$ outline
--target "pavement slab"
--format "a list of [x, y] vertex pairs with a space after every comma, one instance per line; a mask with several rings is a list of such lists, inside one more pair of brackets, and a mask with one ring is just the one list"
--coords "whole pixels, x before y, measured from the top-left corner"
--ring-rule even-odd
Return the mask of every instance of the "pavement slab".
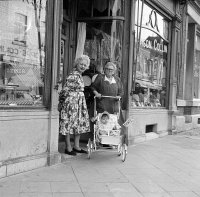
[[128, 153], [126, 161], [122, 162], [115, 149], [107, 150], [98, 150], [92, 153], [91, 159], [88, 159], [86, 154], [80, 154], [75, 157], [68, 157], [63, 154], [63, 163], [30, 171], [5, 178], [0, 179], [0, 197], [200, 197], [200, 138], [193, 138], [183, 135], [174, 135], [155, 139], [143, 143], [128, 147]]

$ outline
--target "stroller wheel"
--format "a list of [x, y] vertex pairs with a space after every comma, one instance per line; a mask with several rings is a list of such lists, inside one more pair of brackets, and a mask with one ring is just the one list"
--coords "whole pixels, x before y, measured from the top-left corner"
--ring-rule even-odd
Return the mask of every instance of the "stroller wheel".
[[90, 138], [89, 138], [87, 146], [88, 158], [89, 160], [91, 157], [92, 147], [92, 143]]
[[126, 144], [123, 144], [121, 148], [121, 154], [123, 163], [126, 159], [127, 151], [127, 149]]

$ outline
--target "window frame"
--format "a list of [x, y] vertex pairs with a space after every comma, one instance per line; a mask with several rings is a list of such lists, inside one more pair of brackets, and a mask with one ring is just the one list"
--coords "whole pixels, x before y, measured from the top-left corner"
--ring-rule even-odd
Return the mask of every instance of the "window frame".
[[[165, 84], [165, 93], [164, 93], [166, 98], [165, 101], [165, 106], [157, 107], [151, 107], [151, 109], [164, 109], [168, 108], [168, 104], [169, 88], [167, 82], [168, 79], [170, 74], [169, 73], [170, 67], [169, 69], [170, 64], [169, 63], [171, 59], [171, 54], [170, 56], [171, 48], [171, 32], [170, 34], [171, 28], [171, 24], [172, 18], [163, 11], [160, 8], [148, 1], [145, 1], [144, 4], [161, 16], [166, 19], [166, 20], [168, 23], [168, 39], [166, 39], [162, 36], [158, 34], [156, 33], [158, 32], [153, 32], [162, 37], [164, 41], [167, 42], [167, 55], [166, 64], [165, 77], [162, 83], [164, 82]], [[137, 81], [133, 79], [132, 85], [133, 84], [131, 95], [133, 95], [135, 90], [135, 86], [137, 85]], [[136, 53], [136, 49], [134, 49], [133, 56], [133, 63], [135, 66], [133, 67], [136, 67], [136, 63], [137, 64], [135, 59], [137, 55]], [[134, 29], [133, 33], [134, 37], [136, 36], [137, 30], [137, 26], [135, 20], [134, 22]], [[149, 106], [137, 106], [133, 105], [134, 108], [143, 108], [141, 109], [149, 108]], [[134, 41], [134, 45], [136, 48], [137, 39], [135, 37]], [[149, 93], [151, 88], [152, 87], [148, 87], [147, 88]], [[137, 0], [135, 4], [139, 3], [138, 2]], [[139, 15], [141, 14], [139, 11]], [[137, 67], [136, 70], [137, 72]], [[143, 84], [145, 85], [147, 84]], [[134, 76], [133, 77], [134, 79]], [[148, 83], [147, 85], [148, 86]]]
[[[43, 96], [42, 103], [41, 105], [0, 105], [0, 110], [4, 109], [9, 110], [16, 110], [20, 109], [31, 110], [46, 109], [50, 107], [50, 87], [48, 87], [49, 83], [49, 77], [51, 77], [50, 72], [49, 74], [48, 70], [51, 70], [51, 62], [50, 64], [52, 58], [48, 58], [47, 56], [51, 57], [53, 56], [48, 54], [52, 54], [52, 50], [49, 46], [52, 44], [51, 42], [53, 34], [51, 33], [46, 34], [48, 33], [46, 32], [51, 32], [53, 23], [53, 13], [54, 5], [53, 7], [54, 2], [46, 0], [46, 11], [45, 9], [46, 20], [44, 25], [45, 29], [45, 36], [44, 41], [46, 46], [42, 46], [44, 49], [45, 47], [44, 54], [45, 52], [44, 63], [44, 75], [46, 76], [44, 80], [44, 87], [43, 85], [44, 90], [42, 96]], [[22, 45], [20, 41], [16, 40], [15, 39], [12, 43], [13, 45], [17, 45], [27, 47], [26, 46]], [[28, 16], [27, 16], [24, 14], [18, 13], [18, 14], [26, 16], [26, 23], [28, 20]], [[50, 15], [48, 18], [47, 15]], [[45, 21], [40, 21], [43, 22]]]
[[[200, 67], [198, 67], [198, 88], [197, 86], [198, 96], [196, 97], [194, 97], [195, 89], [194, 90], [195, 83], [194, 85], [195, 80], [194, 82], [195, 76], [192, 77], [194, 77], [193, 80], [193, 99], [198, 100], [200, 99], [200, 89], [199, 91], [200, 85]], [[195, 73], [194, 74], [195, 69], [195, 65], [198, 61], [195, 59], [197, 58], [196, 55], [197, 48], [196, 45], [198, 42], [196, 42], [195, 47], [195, 53], [194, 51], [195, 58], [193, 72], [194, 75]], [[200, 32], [198, 29], [196, 32], [195, 38], [196, 37], [195, 39], [197, 39], [197, 37], [199, 37], [199, 41], [200, 41]]]

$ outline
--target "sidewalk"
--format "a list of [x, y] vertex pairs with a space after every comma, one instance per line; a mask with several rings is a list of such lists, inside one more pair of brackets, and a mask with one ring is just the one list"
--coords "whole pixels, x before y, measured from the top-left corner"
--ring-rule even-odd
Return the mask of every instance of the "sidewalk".
[[120, 157], [117, 156], [117, 152], [112, 150], [99, 150], [93, 153], [90, 160], [87, 159], [87, 155], [81, 155], [70, 158], [64, 163], [49, 167], [42, 168], [25, 173], [2, 179], [0, 179], [0, 197], [196, 197], [200, 196], [200, 138], [192, 138], [182, 135], [175, 135], [156, 139], [134, 146], [129, 147], [126, 161], [122, 162]]

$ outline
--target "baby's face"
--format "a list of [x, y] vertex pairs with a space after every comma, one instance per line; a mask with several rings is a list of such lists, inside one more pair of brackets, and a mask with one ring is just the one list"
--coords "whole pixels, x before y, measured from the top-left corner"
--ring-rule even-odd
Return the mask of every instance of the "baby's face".
[[104, 124], [107, 124], [108, 122], [108, 118], [109, 117], [105, 116], [101, 118], [101, 122]]

